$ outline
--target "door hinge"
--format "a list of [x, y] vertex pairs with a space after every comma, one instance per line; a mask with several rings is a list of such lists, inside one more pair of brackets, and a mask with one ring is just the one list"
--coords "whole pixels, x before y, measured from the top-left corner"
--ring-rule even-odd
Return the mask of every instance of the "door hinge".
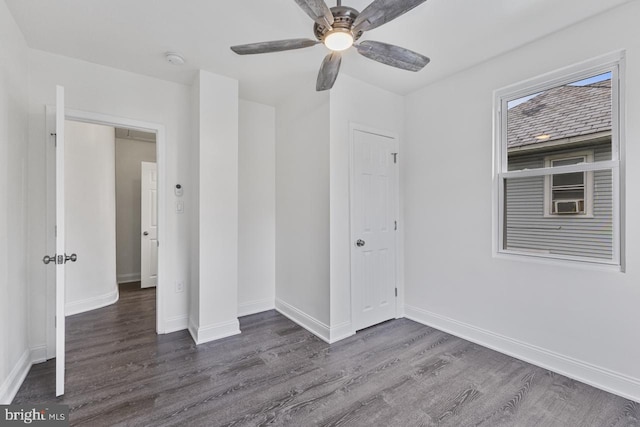
[[399, 289], [395, 288], [395, 297], [399, 296], [398, 295], [398, 290]]
[[393, 157], [394, 164], [397, 163], [397, 158], [398, 154], [397, 152], [395, 153], [391, 153], [391, 154]]
[[50, 133], [50, 135], [54, 137], [54, 144], [57, 148], [57, 133]]
[[54, 226], [54, 236], [57, 237], [57, 226], [58, 225]]
[[397, 221], [398, 220], [394, 221], [394, 231], [397, 231], [398, 227], [398, 225]]

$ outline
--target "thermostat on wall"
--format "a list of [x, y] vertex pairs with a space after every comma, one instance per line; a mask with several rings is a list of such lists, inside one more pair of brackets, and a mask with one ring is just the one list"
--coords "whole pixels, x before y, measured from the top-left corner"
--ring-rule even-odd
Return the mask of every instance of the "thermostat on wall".
[[179, 197], [183, 196], [183, 189], [181, 185], [182, 184], [176, 184], [175, 189], [175, 194], [178, 198]]

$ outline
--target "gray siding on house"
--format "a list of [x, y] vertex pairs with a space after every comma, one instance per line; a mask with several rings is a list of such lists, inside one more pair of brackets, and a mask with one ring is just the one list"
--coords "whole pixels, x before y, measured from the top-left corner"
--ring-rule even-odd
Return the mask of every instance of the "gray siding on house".
[[[612, 259], [612, 180], [611, 171], [594, 171], [593, 218], [577, 215], [556, 215], [544, 218], [544, 177], [508, 179], [506, 183], [506, 198], [505, 245], [507, 249], [576, 256], [590, 257], [602, 259]], [[514, 170], [527, 168], [531, 169], [544, 167], [544, 157], [550, 152], [542, 154], [521, 156], [509, 158], [510, 170]], [[594, 146], [594, 161], [610, 160], [611, 156], [610, 144]]]

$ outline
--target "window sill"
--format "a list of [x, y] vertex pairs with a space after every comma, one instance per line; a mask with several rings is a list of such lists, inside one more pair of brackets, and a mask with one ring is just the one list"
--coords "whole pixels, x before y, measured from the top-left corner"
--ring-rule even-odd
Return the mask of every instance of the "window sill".
[[603, 261], [583, 259], [577, 258], [575, 259], [534, 252], [504, 251], [500, 251], [493, 254], [493, 258], [505, 260], [528, 262], [547, 265], [602, 271], [615, 272], [624, 273], [624, 267], [612, 261], [601, 260]]
[[550, 219], [565, 219], [563, 218], [570, 219], [592, 219], [596, 217], [592, 214], [545, 214], [544, 213], [543, 218]]

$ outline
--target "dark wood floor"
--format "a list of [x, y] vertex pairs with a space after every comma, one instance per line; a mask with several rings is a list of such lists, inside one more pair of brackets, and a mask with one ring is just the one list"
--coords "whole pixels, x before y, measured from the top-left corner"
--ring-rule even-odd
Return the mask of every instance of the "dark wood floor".
[[355, 336], [335, 344], [328, 345], [274, 311], [240, 318], [242, 334], [196, 347], [186, 331], [160, 336], [155, 335], [155, 290], [123, 289], [118, 304], [67, 318], [67, 372], [66, 393], [62, 399], [55, 399], [54, 360], [33, 367], [13, 403], [62, 403], [70, 405], [71, 425], [113, 426], [162, 425], [226, 426], [284, 425], [289, 426], [563, 426], [640, 426], [640, 405], [433, 329], [404, 319], [387, 322], [360, 332]]

